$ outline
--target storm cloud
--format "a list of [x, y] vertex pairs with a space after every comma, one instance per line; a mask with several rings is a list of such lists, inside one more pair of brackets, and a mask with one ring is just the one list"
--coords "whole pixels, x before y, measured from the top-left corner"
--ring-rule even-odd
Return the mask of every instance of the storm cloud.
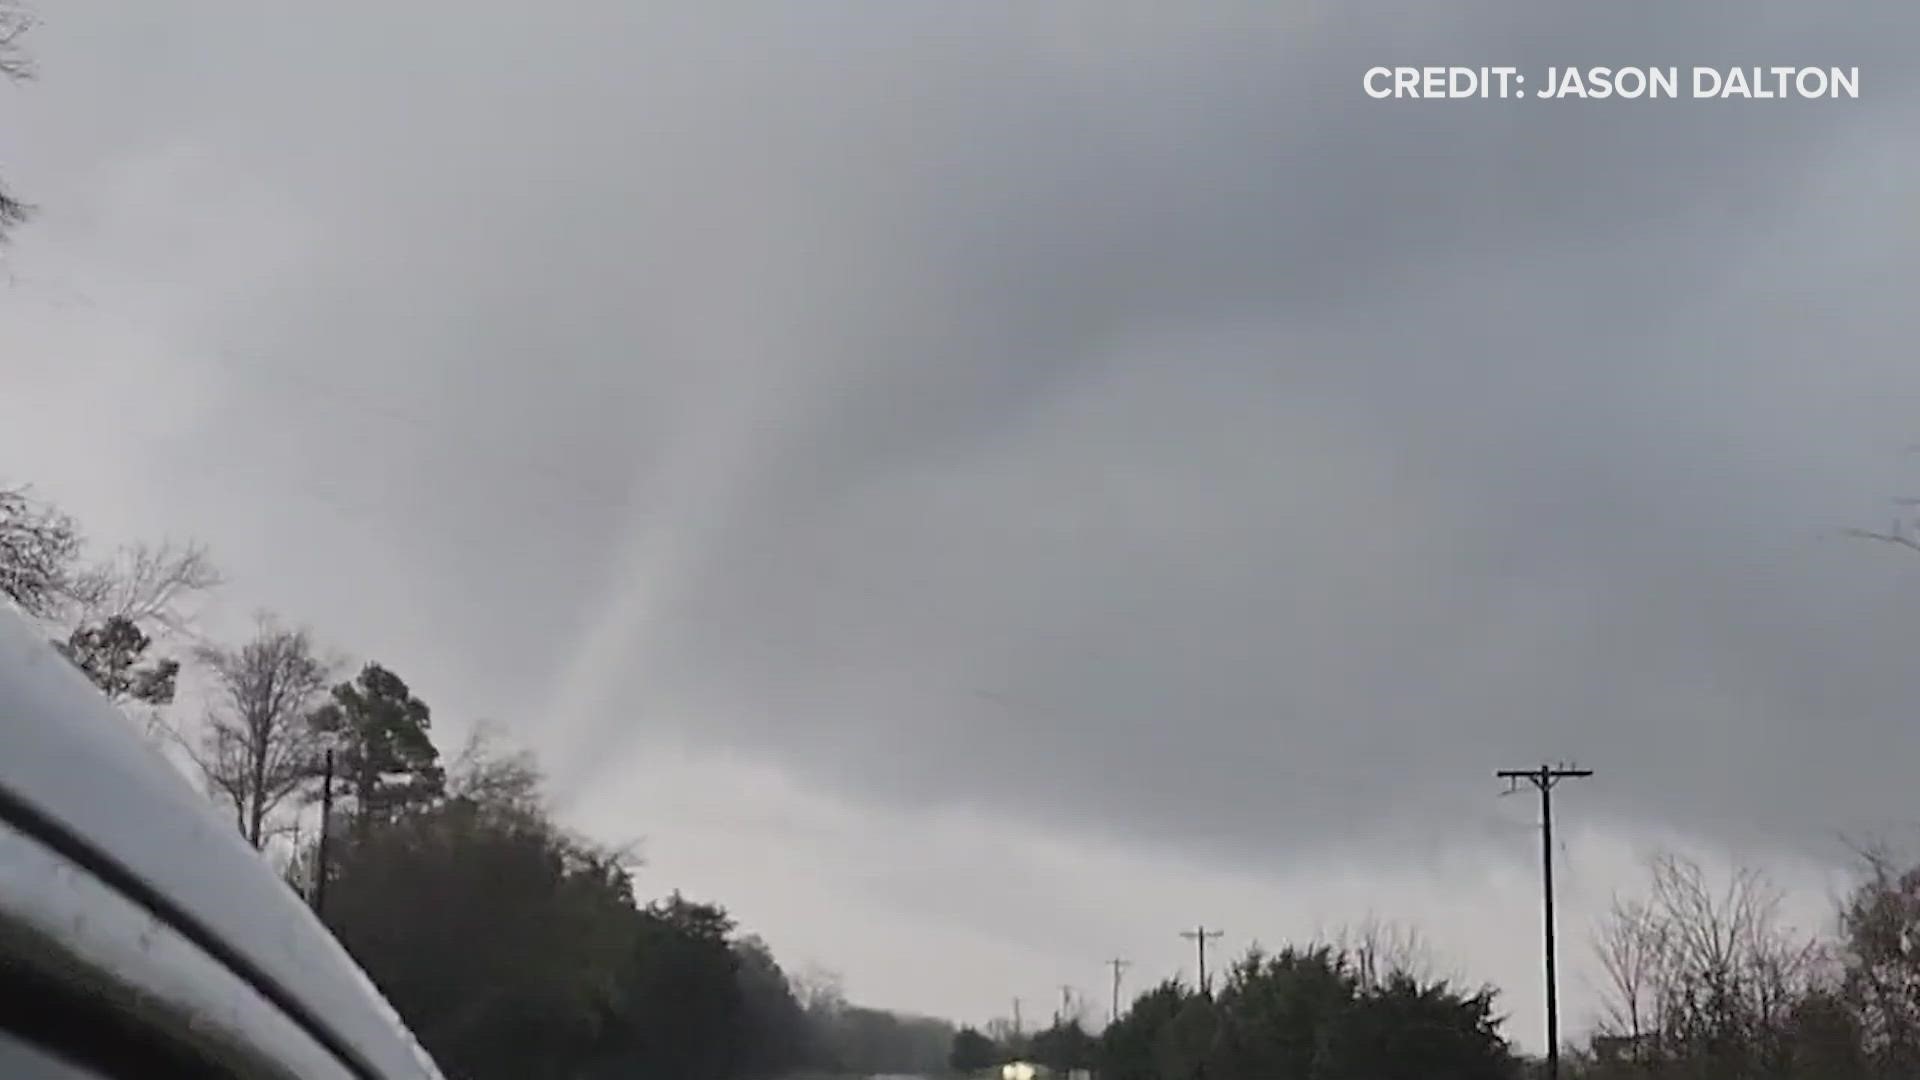
[[[43, 79], [6, 96], [0, 151], [9, 186], [43, 208], [5, 253], [4, 478], [33, 481], [107, 536], [201, 535], [231, 571], [226, 618], [267, 605], [407, 674], [453, 728], [492, 719], [540, 750], [583, 828], [647, 836], [651, 886], [712, 888], [775, 941], [846, 970], [856, 995], [977, 1018], [1121, 952], [1180, 963], [1175, 919], [1227, 919], [1239, 943], [1308, 933], [1362, 906], [1422, 922], [1470, 974], [1508, 984], [1519, 1038], [1533, 1035], [1532, 873], [1528, 807], [1497, 799], [1491, 770], [1575, 758], [1600, 774], [1567, 792], [1574, 917], [1631, 880], [1635, 852], [1658, 841], [1761, 857], [1816, 892], [1838, 833], [1891, 829], [1909, 817], [1917, 558], [1838, 536], [1915, 486], [1916, 284], [1911, 7], [1748, 4], [1737, 21], [1704, 5], [1452, 6], [1415, 15], [1359, 4], [683, 6], [334, 5], [293, 16], [232, 2], [169, 7], [74, 0], [33, 33]], [[1374, 102], [1360, 81], [1371, 64], [1783, 64], [1860, 65], [1858, 102]]]

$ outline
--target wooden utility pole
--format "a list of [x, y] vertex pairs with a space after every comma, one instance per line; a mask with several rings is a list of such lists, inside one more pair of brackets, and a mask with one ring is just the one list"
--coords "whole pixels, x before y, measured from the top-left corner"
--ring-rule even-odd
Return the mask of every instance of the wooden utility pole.
[[1202, 925], [1197, 926], [1195, 930], [1182, 932], [1180, 936], [1196, 942], [1198, 953], [1198, 981], [1200, 994], [1210, 997], [1206, 965], [1206, 950], [1208, 940], [1220, 938], [1224, 932], [1219, 930], [1209, 931]]
[[1122, 972], [1130, 963], [1122, 958], [1113, 958], [1106, 963], [1113, 971], [1112, 986], [1112, 1009], [1110, 1023], [1117, 1023], [1119, 1013]]
[[1553, 787], [1562, 779], [1592, 777], [1592, 770], [1542, 765], [1535, 770], [1497, 770], [1496, 777], [1509, 780], [1509, 792], [1517, 790], [1519, 782], [1524, 780], [1534, 785], [1540, 793], [1543, 864], [1543, 873], [1547, 1080], [1558, 1080], [1559, 1065], [1557, 990], [1554, 900], [1552, 869], [1553, 857], [1551, 795]]
[[324, 759], [320, 830], [316, 854], [315, 880], [312, 894], [314, 912], [324, 918], [324, 904], [326, 887], [329, 875], [330, 833], [332, 802], [332, 788], [335, 753], [331, 747], [325, 751]]

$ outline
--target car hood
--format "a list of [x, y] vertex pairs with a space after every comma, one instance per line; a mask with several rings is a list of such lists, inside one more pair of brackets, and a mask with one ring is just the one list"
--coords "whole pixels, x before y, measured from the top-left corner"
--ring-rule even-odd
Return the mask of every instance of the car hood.
[[220, 815], [88, 680], [15, 612], [0, 607], [0, 787], [9, 801], [51, 823], [141, 884], [163, 909], [186, 913], [203, 937], [214, 937], [229, 956], [242, 961], [263, 992], [294, 1005], [384, 1080], [443, 1080], [439, 1071], [377, 988], [300, 898], [240, 835], [231, 819]]

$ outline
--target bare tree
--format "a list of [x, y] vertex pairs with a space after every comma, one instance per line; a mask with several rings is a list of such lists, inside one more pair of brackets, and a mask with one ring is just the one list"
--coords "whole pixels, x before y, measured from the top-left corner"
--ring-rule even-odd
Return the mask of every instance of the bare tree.
[[194, 541], [129, 544], [103, 560], [84, 566], [83, 535], [72, 517], [22, 487], [0, 487], [0, 596], [11, 600], [26, 614], [66, 634], [123, 620], [145, 629], [184, 633], [197, 615], [188, 602], [218, 587], [223, 581], [205, 545]]
[[[0, 80], [22, 81], [33, 77], [33, 67], [22, 47], [22, 40], [36, 21], [30, 12], [16, 0], [0, 0]], [[0, 186], [0, 240], [4, 240], [11, 227], [22, 223], [29, 215], [30, 207], [7, 194], [4, 186]]]
[[163, 541], [157, 544], [137, 543], [122, 548], [109, 559], [71, 573], [64, 590], [75, 608], [75, 620], [83, 624], [103, 624], [118, 619], [180, 633], [190, 627], [196, 613], [187, 606], [190, 600], [217, 588], [224, 582], [203, 543]]
[[204, 647], [198, 657], [214, 677], [215, 687], [203, 734], [193, 754], [213, 790], [232, 805], [241, 834], [258, 849], [270, 835], [269, 821], [281, 804], [316, 776], [318, 736], [308, 720], [330, 681], [330, 666], [317, 657], [306, 631], [281, 627], [269, 617], [261, 616], [253, 639], [236, 649]]
[[446, 793], [450, 798], [464, 801], [499, 812], [509, 812], [534, 817], [544, 816], [547, 808], [541, 793], [544, 776], [532, 752], [505, 748], [496, 732], [484, 724], [471, 732], [447, 771]]
[[1920, 867], [1903, 868], [1886, 846], [1860, 849], [1866, 872], [1864, 879], [1843, 904], [1841, 915], [1842, 945], [1845, 970], [1845, 996], [1857, 1015], [1869, 1052], [1891, 1072], [1908, 1076], [1920, 1069]]
[[0, 78], [16, 81], [28, 79], [34, 75], [33, 65], [21, 47], [22, 39], [33, 27], [37, 21], [29, 10], [17, 0], [0, 0]]
[[[1896, 508], [1894, 516], [1885, 530], [1862, 528], [1851, 528], [1843, 530], [1843, 534], [1855, 538], [1893, 545], [1920, 552], [1920, 497], [1902, 496], [1889, 500], [1892, 506]], [[1908, 453], [1920, 452], [1920, 446], [1908, 447]]]
[[1662, 1030], [1664, 1018], [1661, 1008], [1667, 956], [1666, 925], [1645, 904], [1615, 898], [1607, 922], [1595, 933], [1594, 948], [1607, 984], [1603, 1005], [1605, 1012], [1601, 1025], [1606, 1034], [1625, 1039], [1637, 1056], [1647, 1037]]
[[817, 964], [808, 964], [791, 978], [793, 992], [805, 1011], [819, 1017], [833, 1016], [845, 1010], [848, 1005], [841, 976]]
[[81, 537], [73, 519], [47, 504], [31, 497], [26, 488], [0, 488], [0, 596], [12, 601], [24, 614], [41, 619], [53, 618], [68, 604], [71, 569], [80, 552]]
[[1637, 1055], [1689, 1061], [1729, 1078], [1779, 1066], [1790, 1057], [1796, 1011], [1821, 974], [1823, 954], [1816, 939], [1785, 926], [1780, 912], [1784, 894], [1756, 869], [1737, 869], [1717, 884], [1697, 862], [1664, 854], [1652, 860], [1649, 897], [1644, 903], [1615, 903], [1609, 922], [1597, 934], [1596, 946], [1609, 981], [1605, 1035], [1628, 1040]]
[[1436, 975], [1436, 964], [1432, 951], [1417, 927], [1380, 919], [1370, 915], [1357, 925], [1344, 928], [1334, 934], [1329, 944], [1352, 963], [1354, 972], [1363, 987], [1372, 988], [1383, 986], [1397, 974], [1428, 981]]

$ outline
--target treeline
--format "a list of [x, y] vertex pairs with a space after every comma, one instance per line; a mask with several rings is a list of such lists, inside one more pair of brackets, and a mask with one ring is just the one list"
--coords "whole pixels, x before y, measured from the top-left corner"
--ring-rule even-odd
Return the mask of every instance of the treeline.
[[[135, 545], [94, 561], [74, 520], [22, 489], [0, 489], [0, 596], [48, 630], [55, 646], [113, 702], [147, 717], [149, 733], [186, 757], [245, 840], [281, 862], [288, 885], [305, 896], [454, 1080], [535, 1080], [662, 1075], [695, 1080], [771, 1077], [797, 1070], [908, 1072], [943, 1066], [953, 1030], [947, 1024], [848, 1005], [830, 980], [790, 978], [761, 939], [742, 933], [722, 906], [674, 893], [660, 900], [638, 897], [629, 853], [594, 843], [560, 826], [547, 811], [536, 762], [476, 738], [446, 761], [434, 738], [432, 710], [395, 671], [370, 661], [343, 678], [305, 631], [262, 616], [243, 642], [208, 643], [193, 629], [195, 600], [221, 584], [204, 549], [196, 545]], [[194, 727], [183, 728], [168, 714], [185, 682], [199, 687]]]
[[[1561, 1075], [1569, 1080], [1907, 1080], [1920, 1075], [1920, 866], [1873, 847], [1864, 851], [1857, 883], [1841, 901], [1831, 934], [1795, 929], [1783, 917], [1785, 894], [1757, 869], [1737, 869], [1718, 875], [1681, 856], [1652, 858], [1637, 898], [1617, 900], [1590, 942], [1605, 982], [1601, 1015], [1578, 1044], [1563, 1048]], [[954, 1071], [993, 1076], [1001, 1064], [1025, 1060], [1064, 1074], [1082, 1068], [1105, 1080], [1425, 1080], [1524, 1080], [1545, 1075], [1542, 1062], [1516, 1054], [1503, 1037], [1491, 988], [1466, 989], [1434, 977], [1416, 938], [1383, 936], [1376, 926], [1354, 940], [1246, 954], [1212, 994], [1169, 980], [1138, 996], [1117, 1022], [1097, 1033], [1070, 1019], [1026, 1036], [1001, 1023], [957, 1032], [949, 1059]]]
[[1376, 940], [1353, 944], [1325, 943], [1268, 953], [1254, 948], [1232, 965], [1219, 987], [1200, 988], [1169, 979], [1138, 996], [1124, 1014], [1097, 1035], [1076, 1019], [1065, 1019], [1031, 1035], [963, 1029], [954, 1038], [949, 1064], [958, 1073], [987, 1076], [1009, 1061], [1028, 1061], [1063, 1075], [1084, 1069], [1106, 1080], [1386, 1080], [1508, 1080], [1523, 1067], [1500, 1032], [1491, 988], [1466, 989], [1427, 975], [1412, 955], [1383, 955]]

